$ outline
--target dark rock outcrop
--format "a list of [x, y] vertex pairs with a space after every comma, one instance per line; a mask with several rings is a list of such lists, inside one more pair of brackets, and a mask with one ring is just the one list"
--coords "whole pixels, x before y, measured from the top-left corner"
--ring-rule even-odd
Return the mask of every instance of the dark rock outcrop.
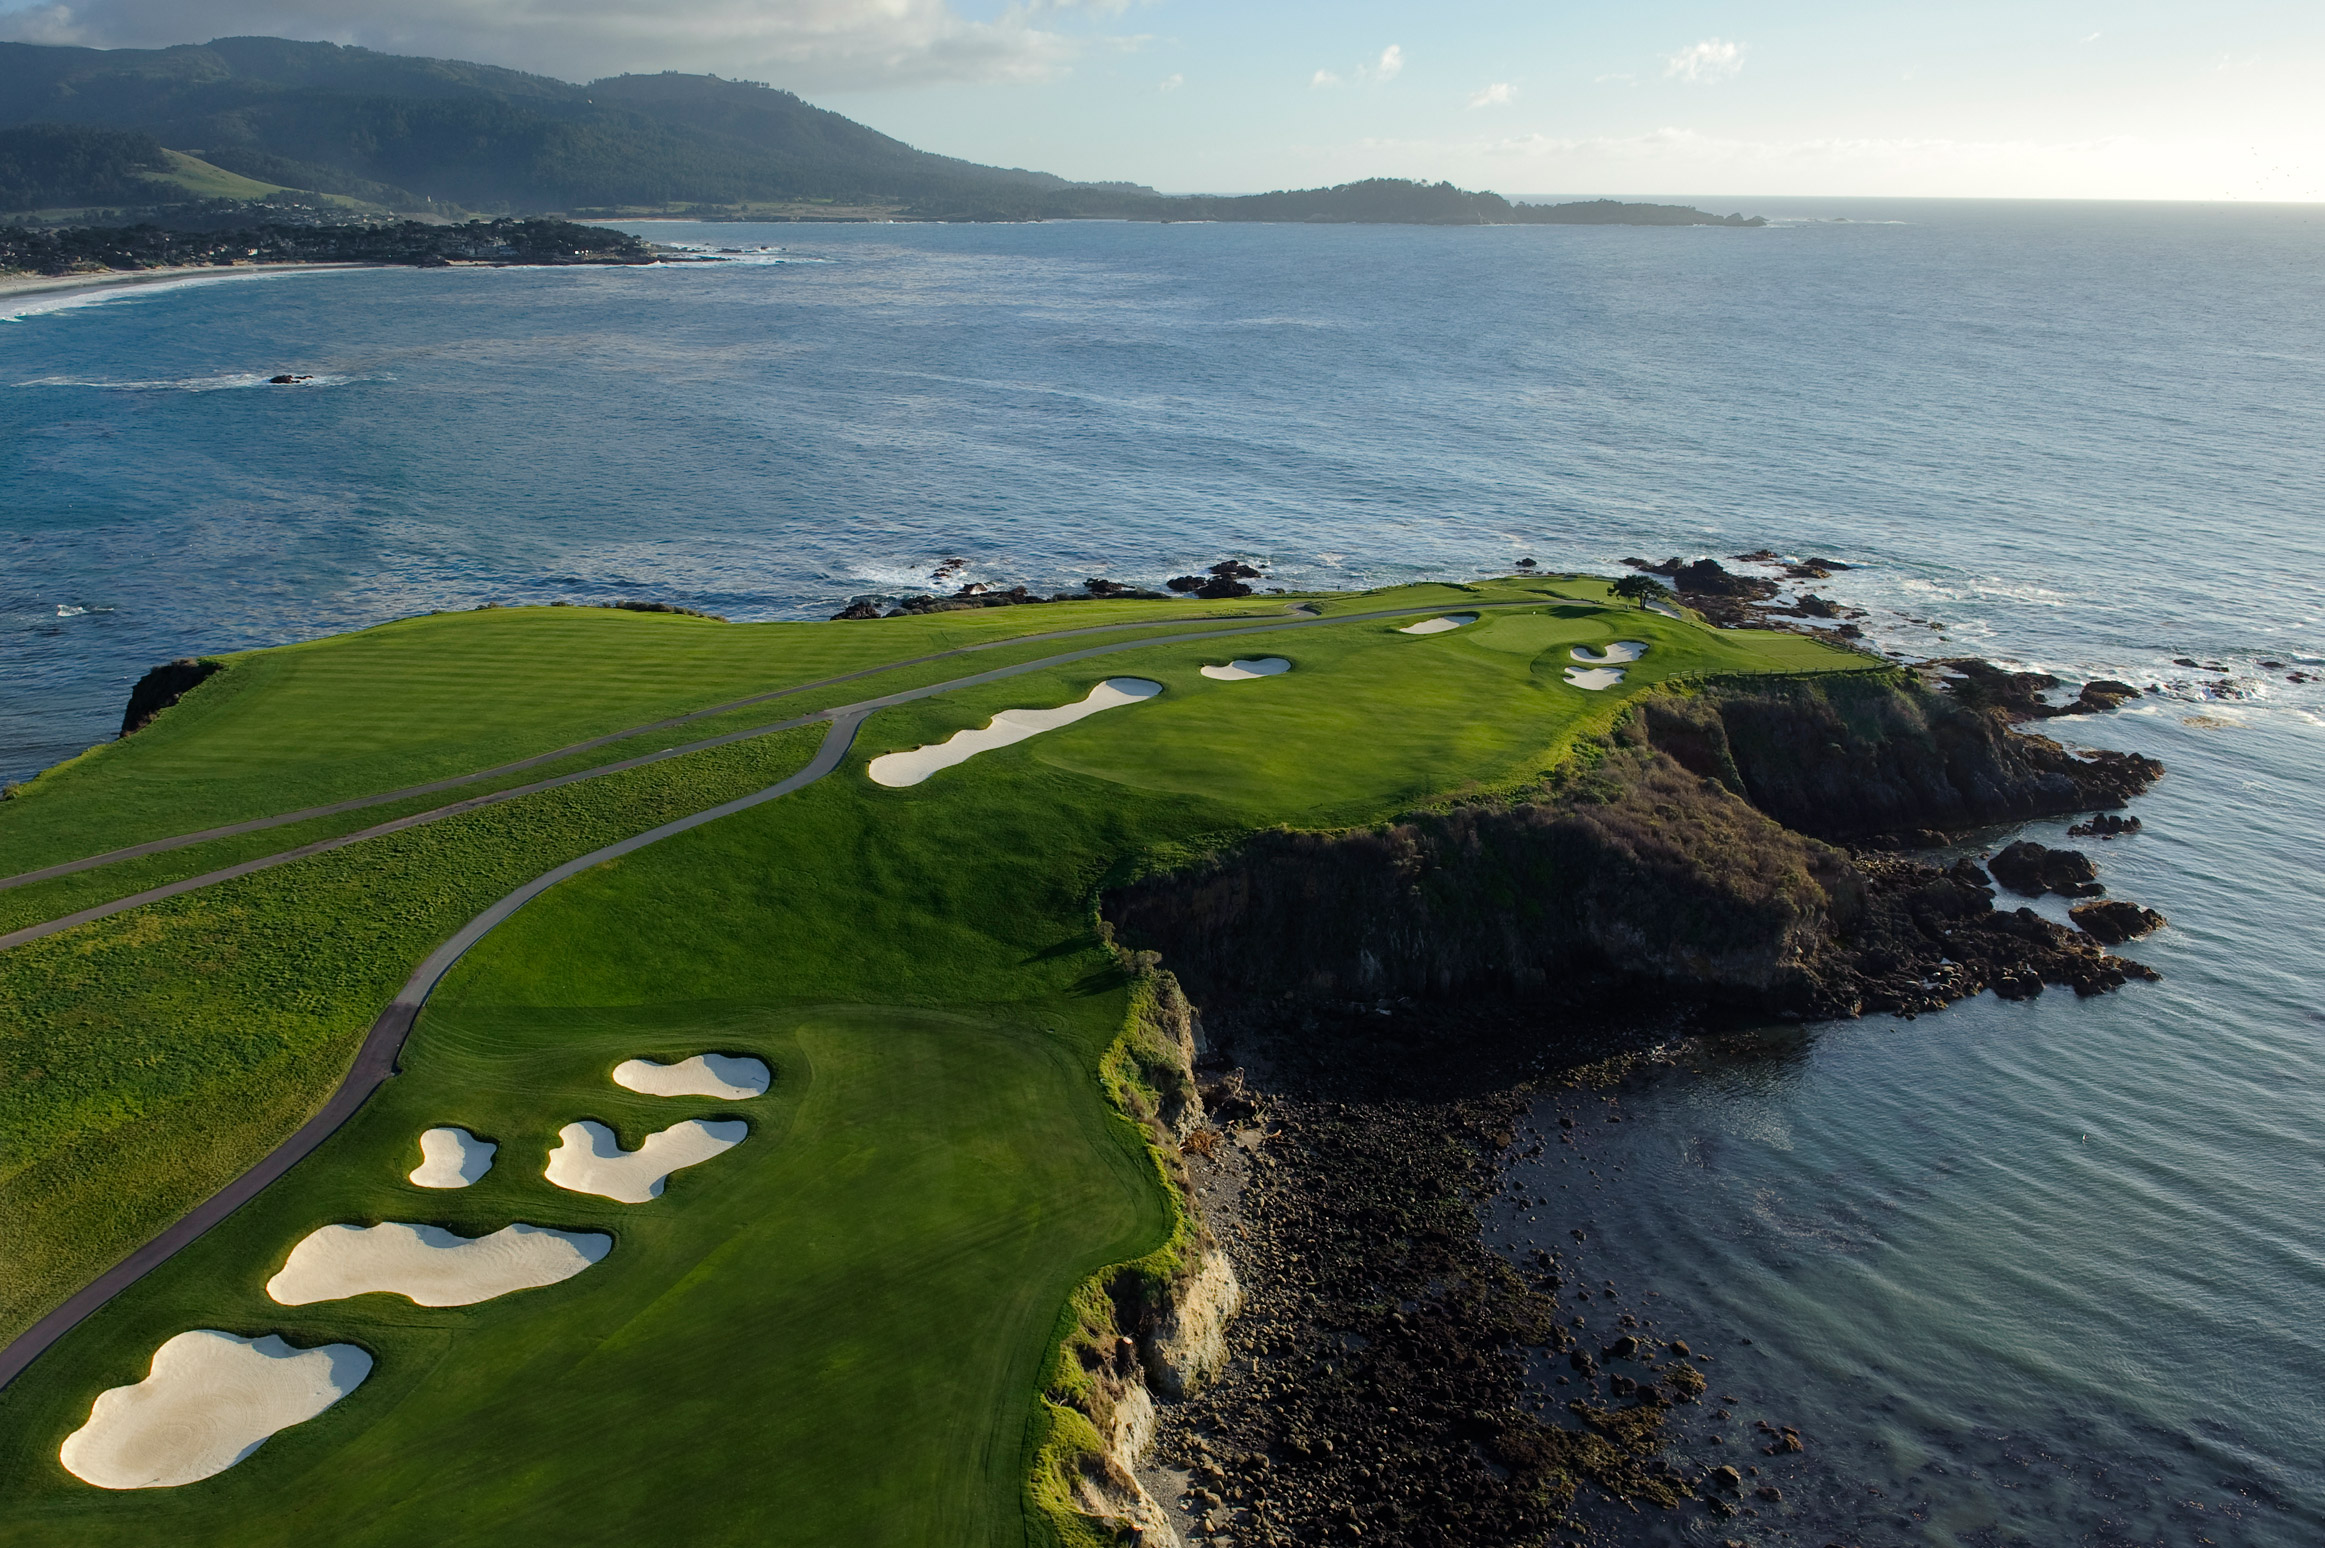
[[2052, 849], [2035, 842], [2021, 840], [2008, 845], [1989, 860], [1988, 867], [1995, 879], [2015, 894], [2032, 898], [2050, 892], [2069, 897], [2096, 897], [2105, 891], [2098, 881], [2096, 868], [2087, 855], [2073, 849]]
[[224, 667], [224, 662], [213, 659], [181, 658], [152, 668], [134, 686], [125, 710], [120, 736], [125, 737], [143, 728], [164, 710], [176, 704], [185, 693]]
[[1850, 855], [1781, 825], [1719, 781], [1646, 744], [1634, 722], [1625, 740], [1569, 791], [1528, 803], [1469, 806], [1349, 834], [1270, 832], [1190, 870], [1120, 886], [1103, 899], [1103, 912], [1126, 944], [1159, 951], [1202, 1004], [1222, 1010], [1283, 995], [1328, 1002], [1504, 996], [1517, 1008], [1552, 985], [1614, 993], [1624, 984], [1654, 985], [1657, 997], [1726, 1012], [1813, 1018], [1931, 1010], [1987, 988], [2022, 999], [2053, 983], [2097, 994], [2149, 971], [2098, 951], [2092, 938], [2022, 911], [1997, 911], [1984, 874], [1967, 861], [1944, 871], [1897, 856]]
[[2066, 834], [2070, 837], [2097, 837], [2105, 839], [2136, 834], [2142, 831], [2142, 820], [2137, 817], [2126, 818], [2112, 813], [2101, 812], [2095, 814], [2085, 822], [2069, 827]]
[[1784, 683], [1752, 682], [1713, 686], [1693, 696], [1659, 695], [1640, 707], [1647, 740], [1694, 773], [1716, 780], [1785, 826], [1828, 841], [1846, 842], [1925, 829], [1949, 831], [2084, 810], [2119, 808], [2162, 776], [2162, 764], [2137, 755], [2103, 751], [2079, 757], [2047, 739], [2014, 732], [2001, 713], [1974, 708], [1906, 679], [1865, 676]]
[[2077, 927], [2106, 946], [2118, 945], [2150, 933], [2169, 923], [2159, 912], [2120, 900], [2077, 904], [2070, 911], [2070, 916]]
[[845, 609], [833, 616], [833, 621], [845, 621], [875, 619], [884, 617], [884, 610], [876, 599], [862, 598], [852, 603]]

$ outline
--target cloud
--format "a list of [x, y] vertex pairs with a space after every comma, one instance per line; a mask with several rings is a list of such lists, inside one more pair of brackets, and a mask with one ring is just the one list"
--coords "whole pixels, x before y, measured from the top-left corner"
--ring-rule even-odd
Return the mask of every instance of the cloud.
[[1667, 57], [1665, 76], [1694, 82], [1714, 81], [1735, 76], [1742, 69], [1744, 45], [1711, 37]]
[[1355, 66], [1346, 77], [1328, 68], [1317, 68], [1309, 83], [1311, 89], [1339, 87], [1346, 81], [1385, 83], [1395, 78], [1404, 68], [1402, 45], [1392, 44], [1385, 47], [1375, 62]]
[[0, 38], [104, 47], [154, 47], [227, 36], [279, 36], [494, 63], [580, 80], [626, 71], [690, 70], [759, 78], [797, 89], [861, 89], [952, 82], [1042, 79], [1058, 75], [1089, 49], [1136, 47], [1138, 39], [1105, 35], [1101, 23], [1078, 18], [1118, 16], [1128, 0], [1009, 0], [997, 13], [972, 19], [947, 0], [669, 0], [648, 8], [627, 0], [402, 0], [394, 6], [348, 5], [344, 0], [54, 0], [0, 16]]
[[1467, 101], [1471, 109], [1508, 105], [1513, 101], [1518, 93], [1511, 83], [1501, 82], [1487, 85], [1472, 93]]
[[1159, 82], [1158, 90], [1165, 92], [1177, 90], [1185, 84], [1185, 78], [1183, 73], [1174, 73]]

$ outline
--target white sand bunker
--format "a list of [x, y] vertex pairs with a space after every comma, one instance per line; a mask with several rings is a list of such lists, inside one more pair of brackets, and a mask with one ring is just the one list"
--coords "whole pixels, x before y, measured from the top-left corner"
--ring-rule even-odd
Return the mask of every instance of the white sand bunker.
[[560, 1129], [558, 1146], [549, 1153], [544, 1175], [554, 1186], [628, 1203], [644, 1203], [662, 1195], [665, 1179], [671, 1172], [701, 1163], [740, 1143], [748, 1135], [748, 1125], [740, 1120], [712, 1121], [693, 1119], [648, 1136], [636, 1152], [623, 1152], [614, 1131], [591, 1119], [569, 1124]]
[[606, 1257], [614, 1241], [608, 1234], [566, 1232], [519, 1223], [473, 1240], [436, 1226], [388, 1222], [367, 1228], [343, 1223], [320, 1228], [294, 1246], [283, 1269], [267, 1282], [267, 1293], [280, 1304], [301, 1305], [377, 1292], [404, 1295], [417, 1305], [435, 1307], [467, 1305], [568, 1279]]
[[1426, 635], [1449, 631], [1476, 621], [1476, 614], [1457, 614], [1432, 618], [1401, 628], [1398, 632], [1416, 635]]
[[703, 1096], [732, 1101], [765, 1095], [771, 1083], [771, 1072], [766, 1064], [755, 1057], [705, 1054], [665, 1066], [645, 1059], [628, 1059], [613, 1069], [612, 1080], [618, 1085], [638, 1093], [669, 1097]]
[[490, 1170], [498, 1144], [483, 1140], [458, 1127], [434, 1127], [422, 1133], [420, 1140], [423, 1162], [409, 1174], [409, 1181], [420, 1187], [434, 1189], [455, 1189], [467, 1187], [482, 1178]]
[[251, 1340], [204, 1328], [179, 1334], [156, 1350], [147, 1379], [137, 1384], [109, 1389], [97, 1397], [87, 1423], [65, 1439], [58, 1454], [63, 1467], [87, 1483], [115, 1490], [173, 1487], [207, 1478], [241, 1462], [277, 1431], [315, 1417], [359, 1385], [373, 1368], [371, 1355], [351, 1343], [296, 1350], [274, 1334]]
[[1566, 683], [1581, 689], [1596, 691], [1613, 687], [1623, 681], [1626, 672], [1620, 667], [1591, 667], [1569, 666], [1564, 669]]
[[1588, 647], [1574, 647], [1570, 653], [1574, 661], [1595, 665], [1619, 664], [1638, 661], [1646, 653], [1647, 645], [1639, 641], [1623, 640], [1613, 642], [1601, 651], [1595, 651]]
[[1279, 656], [1245, 660], [1234, 660], [1222, 666], [1204, 665], [1200, 668], [1201, 675], [1213, 679], [1231, 681], [1252, 679], [1280, 675], [1289, 671], [1292, 663]]
[[998, 713], [986, 728], [959, 731], [945, 742], [880, 756], [871, 761], [866, 772], [874, 782], [891, 787], [916, 785], [941, 770], [963, 762], [981, 752], [1006, 746], [1072, 723], [1100, 711], [1152, 698], [1163, 691], [1161, 684], [1140, 678], [1109, 678], [1100, 684], [1082, 701], [1046, 710], [1011, 709]]

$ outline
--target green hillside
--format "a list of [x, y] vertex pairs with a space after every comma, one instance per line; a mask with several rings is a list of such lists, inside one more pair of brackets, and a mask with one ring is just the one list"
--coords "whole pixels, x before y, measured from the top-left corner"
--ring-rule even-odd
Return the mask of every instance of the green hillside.
[[1166, 197], [1125, 182], [1078, 183], [1037, 171], [991, 167], [920, 150], [768, 85], [673, 73], [570, 83], [492, 66], [269, 38], [229, 38], [156, 50], [109, 50], [0, 43], [0, 127], [42, 125], [135, 132], [253, 182], [357, 199], [400, 211], [554, 212], [596, 216], [672, 212], [781, 218], [1016, 219], [1094, 217], [1165, 220], [1487, 223], [1746, 224], [1683, 207], [1609, 204], [1515, 206], [1497, 195], [1392, 179], [1263, 195]]
[[[671, 714], [856, 671], [870, 674], [595, 749], [585, 760], [929, 687], [871, 712], [830, 777], [580, 874], [513, 916], [462, 961], [423, 1014], [395, 1081], [279, 1184], [111, 1303], [0, 1394], [0, 1544], [598, 1541], [1010, 1545], [1029, 1540], [1019, 1492], [1045, 1423], [1037, 1396], [1069, 1293], [1095, 1271], [1163, 1247], [1179, 1213], [1141, 1133], [1108, 1095], [1140, 983], [1095, 928], [1100, 881], [1278, 825], [1334, 827], [1536, 783], [1652, 686], [1714, 675], [1862, 672], [1880, 664], [1798, 636], [1721, 630], [1619, 604], [1591, 577], [1529, 578], [1238, 604], [1242, 617], [1190, 624], [1186, 604], [1079, 604], [831, 624], [748, 624], [559, 608], [459, 613], [237, 658], [137, 736], [40, 779], [0, 811], [5, 870], [199, 825], [476, 770]], [[566, 786], [150, 904], [0, 954], [0, 1333], [11, 1335], [289, 1133], [337, 1083], [372, 1016], [435, 940], [518, 882], [601, 843], [773, 783], [822, 741], [816, 724]], [[158, 1343], [191, 1327], [361, 1344], [378, 1362], [364, 1386], [214, 1478], [182, 1487], [107, 1493], [66, 1474], [56, 1451], [100, 1390], [137, 1380]], [[614, 1234], [612, 1254], [576, 1279], [465, 1308], [429, 1310], [383, 1294], [285, 1309], [261, 1290], [293, 1242], [327, 1222], [435, 1221], [473, 1235], [515, 1220]], [[690, 1116], [743, 1119], [750, 1136], [635, 1207], [550, 1187], [540, 1165], [561, 1124], [593, 1117], [629, 1145]], [[1065, 705], [1124, 675], [1163, 691], [894, 789], [866, 777], [871, 762], [1024, 708]], [[736, 1103], [634, 1096], [608, 1081], [615, 1062], [709, 1051], [756, 1054], [776, 1072], [768, 1095]], [[423, 1194], [406, 1183], [421, 1128], [451, 1122], [502, 1146], [494, 1170], [471, 1190]], [[1619, 684], [1576, 687], [1575, 651], [1644, 642]], [[1267, 655], [1291, 662], [1282, 675], [1220, 681], [1201, 668]], [[74, 880], [80, 896], [128, 884], [105, 866]], [[1452, 613], [1472, 621], [1427, 635], [1405, 626]]]

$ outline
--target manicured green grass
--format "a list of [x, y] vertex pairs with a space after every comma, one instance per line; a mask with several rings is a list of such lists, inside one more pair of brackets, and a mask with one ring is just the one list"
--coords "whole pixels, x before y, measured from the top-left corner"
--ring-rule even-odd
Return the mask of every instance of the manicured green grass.
[[[1283, 616], [1283, 599], [1254, 597], [1237, 603], [1086, 603], [978, 610], [829, 626], [819, 623], [724, 624], [690, 617], [578, 608], [524, 608], [424, 616], [293, 646], [245, 653], [136, 736], [99, 746], [27, 783], [0, 807], [0, 874], [11, 874], [147, 840], [464, 774], [668, 716], [891, 661], [1039, 632], [1230, 613]], [[947, 664], [906, 681], [938, 681], [978, 668]], [[824, 700], [843, 703], [888, 689], [884, 679]], [[985, 667], [1012, 658], [997, 650], [966, 658]], [[760, 717], [777, 720], [799, 712], [784, 701]]]
[[259, 1159], [319, 1107], [339, 1081], [364, 1033], [426, 953], [491, 902], [555, 864], [627, 835], [772, 784], [805, 763], [822, 735], [811, 727], [520, 800], [185, 895], [0, 953], [0, 1260], [0, 1337], [11, 1337], [101, 1270]]
[[[1095, 1074], [1126, 1004], [1119, 970], [1093, 933], [1092, 892], [1110, 870], [1190, 853], [1271, 823], [1356, 824], [1474, 791], [1523, 790], [1638, 691], [1673, 675], [1860, 670], [1877, 664], [1791, 636], [1732, 634], [1592, 602], [1583, 582], [1326, 599], [1329, 614], [1525, 598], [1539, 605], [1429, 637], [1370, 620], [1199, 645], [1158, 644], [909, 704], [871, 717], [841, 771], [801, 792], [666, 841], [547, 893], [480, 945], [437, 993], [399, 1079], [343, 1134], [235, 1220], [142, 1284], [0, 1395], [0, 1464], [35, 1483], [0, 1505], [0, 1541], [532, 1540], [1014, 1544], [1032, 1390], [1065, 1293], [1090, 1270], [1161, 1246], [1171, 1214], [1128, 1126], [1107, 1113]], [[613, 1209], [624, 1235], [612, 1259], [573, 1282], [466, 1312], [418, 1311], [389, 1302], [273, 1309], [252, 1288], [306, 1229], [332, 1219], [415, 1218], [488, 1229], [518, 1218], [565, 1226], [608, 1218], [523, 1178], [559, 1122], [594, 1115], [641, 1136], [640, 1102], [599, 1083], [619, 1056], [763, 1050], [785, 1074], [744, 1148], [672, 1181], [668, 1208]], [[133, 1378], [159, 1341], [192, 1325], [366, 1342], [382, 1359], [363, 1390], [213, 1482], [126, 1499], [83, 1488], [56, 1472], [54, 1448], [102, 1386]], [[117, 1111], [106, 1146], [189, 1144], [192, 1106], [133, 1108], [145, 1077], [116, 1075], [111, 1044], [213, 949], [138, 912], [59, 939], [113, 967], [35, 1007], [40, 1029], [15, 1068], [45, 1072], [21, 1112], [59, 1144]], [[878, 753], [941, 739], [1006, 707], [1060, 705], [1121, 674], [1156, 678], [1167, 692], [891, 790], [861, 772]], [[393, 1189], [419, 1127], [473, 1114], [507, 1167], [471, 1193], [404, 1198]], [[211, 1021], [263, 1009], [286, 943], [262, 933], [236, 955], [265, 963], [208, 990]], [[1620, 690], [1586, 693], [1563, 682], [1573, 645], [1649, 641]], [[104, 1202], [86, 1194], [43, 1204], [22, 1222], [60, 1250]], [[1285, 677], [1218, 683], [1199, 665], [1259, 653], [1294, 661]], [[363, 866], [371, 909], [394, 898], [400, 867]], [[314, 914], [342, 932], [364, 908], [308, 892]], [[321, 1042], [283, 1057], [325, 1077], [337, 1072]], [[657, 1125], [711, 1105], [645, 1104]]]
[[[125, 1297], [5, 1396], [0, 1544], [594, 1543], [968, 1545], [1017, 1540], [1020, 1444], [1058, 1307], [1080, 1278], [1151, 1243], [1162, 1222], [1134, 1131], [1104, 1113], [1067, 1043], [1003, 1024], [872, 1006], [778, 1011], [733, 1006], [659, 1005], [610, 1012], [434, 1012], [401, 1077], [298, 1174]], [[197, 1486], [108, 1496], [61, 1472], [56, 1440], [84, 1420], [92, 1391], [140, 1378], [152, 1347], [187, 1326], [282, 1332], [295, 1344], [355, 1340], [378, 1360], [371, 1379], [319, 1419], [281, 1433], [251, 1460]], [[286, 1310], [261, 1289], [292, 1243], [322, 1223], [383, 1218], [438, 1222], [473, 1235], [515, 1220], [616, 1234], [613, 1253], [573, 1281], [464, 1309], [423, 1309], [382, 1294]], [[672, 1177], [661, 1200], [633, 1207], [560, 1191], [539, 1176], [557, 1126], [585, 1115], [616, 1125], [628, 1143], [686, 1116], [745, 1117], [753, 1132], [737, 1149]], [[778, 1072], [769, 1097], [741, 1103], [645, 1098], [611, 1086], [610, 1066], [638, 1053], [672, 1058], [707, 1049], [759, 1054]], [[503, 1145], [486, 1179], [455, 1194], [404, 1185], [422, 1127], [460, 1122]]]

